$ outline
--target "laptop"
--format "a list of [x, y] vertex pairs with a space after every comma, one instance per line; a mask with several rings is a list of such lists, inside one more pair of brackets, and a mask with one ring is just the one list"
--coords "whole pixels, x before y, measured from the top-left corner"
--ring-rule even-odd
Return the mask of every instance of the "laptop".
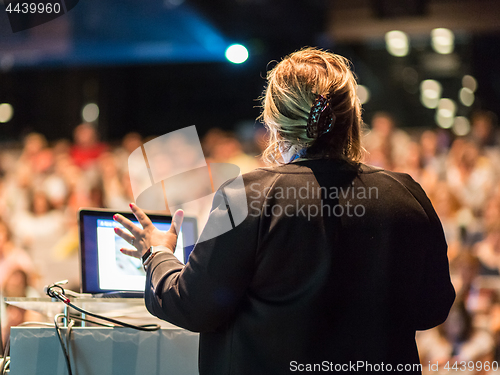
[[[130, 244], [114, 233], [115, 226], [127, 230], [113, 219], [113, 215], [118, 213], [124, 216], [140, 227], [139, 223], [132, 213], [106, 209], [92, 209], [84, 208], [79, 211], [80, 249], [81, 281], [81, 293], [91, 294], [96, 297], [143, 297], [144, 293], [146, 274], [139, 259], [122, 254], [120, 248], [133, 248]], [[191, 252], [198, 237], [197, 232], [197, 223], [195, 218], [185, 217], [178, 238], [177, 245], [174, 254], [183, 264], [187, 263]], [[158, 229], [166, 231], [171, 227], [172, 217], [167, 215], [148, 213], [149, 218]]]

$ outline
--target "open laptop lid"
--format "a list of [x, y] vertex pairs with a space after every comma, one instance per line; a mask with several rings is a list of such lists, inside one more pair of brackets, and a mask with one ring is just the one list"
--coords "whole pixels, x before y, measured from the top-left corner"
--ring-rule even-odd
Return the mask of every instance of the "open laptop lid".
[[[102, 294], [116, 292], [133, 292], [137, 293], [144, 292], [145, 284], [145, 273], [142, 266], [141, 260], [122, 254], [119, 248], [131, 248], [130, 244], [114, 233], [114, 228], [121, 225], [113, 220], [113, 215], [118, 213], [126, 217], [139, 226], [140, 225], [134, 215], [130, 212], [120, 212], [115, 210], [101, 209], [80, 209], [79, 214], [80, 248], [81, 280], [81, 293]], [[196, 242], [197, 236], [196, 218], [184, 217], [183, 223], [174, 254], [183, 264], [187, 262], [194, 245], [184, 246], [186, 244], [192, 244]], [[171, 227], [171, 215], [147, 214], [157, 228], [166, 231]]]

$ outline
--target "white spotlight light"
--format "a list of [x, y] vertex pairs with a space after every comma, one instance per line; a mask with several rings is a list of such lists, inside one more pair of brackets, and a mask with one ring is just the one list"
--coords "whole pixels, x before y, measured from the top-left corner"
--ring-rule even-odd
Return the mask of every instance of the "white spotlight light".
[[470, 131], [471, 129], [469, 120], [466, 117], [462, 116], [457, 116], [454, 121], [452, 131], [458, 136], [463, 136], [467, 135]]
[[438, 109], [438, 111], [442, 117], [454, 117], [456, 109], [456, 105], [454, 101], [450, 99], [446, 98], [443, 98], [439, 100]]
[[369, 101], [370, 97], [370, 92], [368, 88], [366, 86], [362, 85], [358, 85], [357, 88], [357, 94], [361, 104], [364, 104]]
[[439, 112], [436, 112], [435, 119], [436, 123], [442, 128], [447, 129], [451, 128], [454, 122], [454, 121], [453, 117], [444, 117], [439, 114]]
[[82, 117], [84, 121], [88, 122], [92, 122], [96, 121], [99, 116], [99, 108], [97, 104], [93, 103], [88, 103], [83, 107], [82, 112]]
[[453, 125], [454, 121], [454, 117], [456, 112], [456, 105], [454, 101], [446, 98], [440, 99], [438, 104], [435, 118], [438, 125], [443, 128], [449, 128]]
[[233, 63], [238, 64], [245, 62], [248, 58], [249, 57], [249, 53], [246, 47], [240, 44], [233, 44], [226, 49], [225, 56], [229, 61]]
[[406, 33], [401, 31], [393, 30], [385, 34], [386, 47], [388, 51], [391, 55], [400, 57], [408, 55], [409, 49], [409, 39]]
[[0, 123], [5, 123], [9, 121], [10, 121], [13, 116], [13, 108], [11, 104], [7, 103], [4, 103], [0, 104]]
[[461, 102], [466, 106], [470, 106], [474, 103], [475, 97], [474, 92], [470, 89], [466, 87], [463, 87], [459, 92], [459, 97]]
[[428, 108], [437, 108], [439, 100], [441, 98], [442, 88], [441, 84], [435, 80], [428, 79], [421, 82], [420, 86], [421, 96], [421, 101], [424, 106]]
[[477, 90], [477, 81], [473, 76], [469, 75], [465, 75], [462, 79], [462, 83], [463, 87], [470, 89], [473, 93], [474, 92]]
[[431, 43], [432, 47], [437, 53], [444, 54], [448, 54], [454, 51], [454, 35], [452, 31], [448, 29], [444, 28], [436, 28], [431, 31]]

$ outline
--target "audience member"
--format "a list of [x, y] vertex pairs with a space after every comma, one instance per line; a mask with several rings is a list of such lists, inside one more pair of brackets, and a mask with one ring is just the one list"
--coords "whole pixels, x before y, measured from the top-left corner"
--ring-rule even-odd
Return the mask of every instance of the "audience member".
[[98, 134], [95, 128], [95, 126], [89, 123], [84, 123], [77, 126], [74, 131], [73, 135], [75, 144], [70, 148], [70, 153], [73, 161], [77, 166], [85, 169], [90, 167], [102, 153], [106, 151], [109, 147], [104, 143], [100, 143], [98, 139]]
[[368, 152], [367, 161], [371, 164], [391, 170], [399, 166], [398, 163], [405, 159], [407, 154], [410, 138], [406, 132], [396, 127], [394, 118], [388, 112], [377, 112], [372, 119], [372, 129], [364, 136], [364, 145]]

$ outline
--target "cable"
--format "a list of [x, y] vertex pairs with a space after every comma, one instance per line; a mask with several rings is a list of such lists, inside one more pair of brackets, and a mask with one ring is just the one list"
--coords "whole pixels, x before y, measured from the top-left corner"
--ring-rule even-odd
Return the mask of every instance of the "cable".
[[7, 341], [4, 348], [3, 355], [4, 362], [1, 368], [0, 369], [0, 375], [4, 375], [6, 370], [10, 363], [10, 359], [7, 359], [7, 358], [10, 353], [10, 338], [7, 338]]
[[[59, 325], [57, 320], [62, 317], [62, 318], [66, 318], [64, 314], [56, 314], [54, 318], [54, 323], [57, 335], [64, 355], [66, 362], [68, 373], [68, 375], [72, 375], [72, 371], [71, 366], [69, 355], [69, 346], [67, 349], [63, 341], [62, 335], [60, 329], [61, 331], [61, 327]], [[68, 327], [67, 340], [70, 333], [71, 327]]]
[[[65, 344], [64, 342], [58, 320], [61, 318], [68, 319], [64, 314], [57, 314], [54, 318], [54, 324], [56, 331], [66, 362], [68, 373], [68, 375], [73, 375], [71, 367], [69, 351], [70, 349], [70, 337], [74, 323], [74, 320], [83, 321], [106, 327], [114, 327], [116, 325], [143, 331], [158, 331], [161, 327], [156, 324], [150, 324], [137, 326], [89, 312], [73, 304], [67, 296], [63, 287], [57, 283], [46, 288], [46, 294], [52, 298], [54, 298], [62, 302], [68, 306], [79, 312], [101, 320], [107, 321], [114, 324], [105, 324], [89, 319], [78, 317], [73, 314], [69, 314], [70, 321], [68, 324], [66, 335], [65, 334], [66, 342]], [[0, 375], [4, 375], [6, 367], [10, 361], [3, 364]], [[8, 341], [5, 348], [4, 358], [6, 358], [6, 354], [10, 345], [10, 341]]]
[[9, 368], [10, 364], [10, 358], [5, 358], [2, 360], [6, 361], [2, 363], [2, 369], [0, 369], [1, 370], [1, 374], [3, 375], [8, 368]]
[[91, 323], [96, 325], [110, 328], [115, 327], [113, 326], [115, 325], [102, 323], [95, 320], [94, 320], [83, 318], [77, 315], [70, 314], [70, 318], [78, 321]]
[[75, 310], [83, 314], [85, 314], [98, 319], [104, 320], [119, 326], [130, 328], [143, 331], [156, 331], [161, 328], [159, 325], [155, 324], [140, 325], [138, 326], [127, 323], [114, 319], [106, 317], [96, 314], [90, 312], [73, 304], [70, 300], [65, 294], [64, 288], [58, 284], [54, 284], [46, 288], [46, 292], [49, 297], [55, 298], [61, 301]]

